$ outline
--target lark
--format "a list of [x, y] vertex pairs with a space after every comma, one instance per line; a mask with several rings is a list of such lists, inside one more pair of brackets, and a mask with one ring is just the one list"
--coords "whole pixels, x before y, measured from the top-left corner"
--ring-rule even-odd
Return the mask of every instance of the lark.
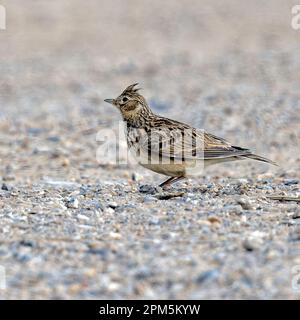
[[203, 172], [204, 168], [210, 165], [230, 161], [250, 159], [256, 160], [276, 165], [273, 161], [255, 154], [248, 149], [232, 145], [227, 141], [203, 130], [195, 128], [187, 124], [181, 122], [157, 115], [152, 111], [145, 99], [139, 92], [138, 82], [127, 87], [117, 98], [103, 100], [119, 108], [126, 125], [126, 135], [128, 148], [133, 154], [140, 165], [157, 173], [170, 177], [159, 186], [165, 188], [182, 179], [194, 176]]

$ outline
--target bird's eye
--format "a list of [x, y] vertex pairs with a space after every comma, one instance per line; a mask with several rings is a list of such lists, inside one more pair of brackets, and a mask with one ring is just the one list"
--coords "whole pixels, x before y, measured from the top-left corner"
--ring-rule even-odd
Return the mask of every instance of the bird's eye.
[[128, 101], [128, 99], [129, 98], [125, 97], [121, 100], [124, 102]]

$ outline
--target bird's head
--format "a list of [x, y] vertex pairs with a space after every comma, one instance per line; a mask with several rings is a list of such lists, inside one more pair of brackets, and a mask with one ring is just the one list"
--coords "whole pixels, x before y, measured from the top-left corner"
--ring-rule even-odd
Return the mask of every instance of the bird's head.
[[105, 99], [104, 101], [108, 103], [112, 104], [117, 107], [120, 111], [125, 121], [132, 121], [136, 120], [142, 116], [145, 116], [152, 113], [146, 102], [144, 97], [138, 93], [139, 88], [135, 87], [139, 84], [136, 83], [129, 86], [115, 99]]

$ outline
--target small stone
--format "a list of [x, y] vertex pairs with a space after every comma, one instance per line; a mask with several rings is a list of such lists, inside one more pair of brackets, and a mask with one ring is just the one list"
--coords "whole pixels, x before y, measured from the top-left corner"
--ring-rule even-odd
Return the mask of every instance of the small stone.
[[34, 210], [30, 210], [28, 213], [28, 214], [32, 214], [33, 215], [38, 214], [38, 212]]
[[238, 183], [242, 184], [246, 184], [249, 183], [248, 179], [246, 179], [240, 178], [242, 179], [238, 179]]
[[66, 201], [66, 204], [67, 208], [78, 209], [79, 207], [79, 202], [77, 198], [72, 197], [70, 198]]
[[158, 187], [155, 187], [151, 185], [141, 185], [139, 188], [139, 192], [143, 193], [154, 194], [160, 191], [162, 191], [162, 188]]
[[105, 208], [99, 200], [95, 199], [91, 200], [89, 200], [85, 201], [85, 206], [89, 208], [90, 209], [94, 209], [94, 208], [98, 210], [104, 211]]
[[122, 238], [121, 234], [117, 232], [111, 232], [110, 231], [109, 236], [110, 239], [119, 240]]
[[115, 291], [119, 289], [120, 288], [120, 284], [116, 282], [110, 282], [107, 287], [107, 290], [113, 292], [111, 291]]
[[294, 185], [299, 183], [299, 180], [297, 179], [285, 179], [284, 182], [285, 185], [289, 186], [290, 185]]
[[105, 212], [111, 214], [113, 214], [115, 211], [113, 208], [109, 207], [105, 209]]
[[59, 136], [50, 136], [46, 138], [48, 139], [47, 140], [51, 142], [59, 142], [61, 140]]
[[247, 251], [251, 251], [258, 250], [261, 246], [263, 244], [263, 240], [262, 237], [259, 236], [254, 234], [249, 236], [243, 241], [243, 246]]
[[217, 279], [219, 275], [219, 271], [216, 269], [211, 269], [213, 270], [208, 270], [203, 272], [196, 278], [196, 282], [199, 284], [201, 284], [205, 282], [210, 281]]
[[276, 258], [279, 258], [280, 256], [280, 252], [277, 250], [271, 250], [273, 249], [269, 250], [266, 254], [266, 258], [269, 260], [272, 260]]
[[294, 219], [300, 219], [300, 211], [298, 211], [296, 212], [292, 215], [293, 220]]
[[110, 208], [115, 209], [119, 206], [118, 205], [116, 202], [110, 202], [108, 205]]
[[149, 220], [149, 224], [152, 225], [159, 225], [160, 224], [160, 220], [158, 218], [154, 217], [153, 218]]
[[244, 249], [246, 249], [248, 251], [252, 251], [258, 248], [257, 244], [253, 241], [250, 239], [246, 239], [243, 241], [243, 245]]
[[110, 251], [105, 248], [99, 247], [96, 245], [91, 245], [88, 251], [89, 253], [101, 256], [104, 259], [106, 259], [109, 253], [109, 252]]
[[169, 192], [171, 193], [166, 192], [164, 193], [159, 193], [157, 196], [158, 199], [161, 200], [168, 200], [174, 198], [181, 197], [186, 193], [182, 192]]
[[19, 243], [20, 245], [28, 247], [35, 247], [35, 242], [30, 240], [21, 240]]
[[62, 161], [62, 166], [66, 167], [70, 165], [70, 160], [68, 158], [64, 158]]
[[221, 220], [219, 218], [212, 216], [207, 219], [211, 224], [221, 224]]
[[227, 209], [226, 210], [229, 214], [233, 214], [238, 215], [238, 216], [243, 214], [243, 208], [242, 210], [241, 206], [235, 205], [226, 205], [223, 207]]
[[88, 221], [89, 219], [90, 218], [85, 215], [79, 214], [78, 213], [78, 217], [77, 215], [78, 219]]
[[134, 276], [136, 280], [141, 281], [139, 280], [144, 280], [154, 275], [154, 273], [148, 266], [145, 266], [141, 267], [136, 271], [135, 276]]
[[242, 215], [241, 218], [241, 222], [246, 223], [247, 221], [247, 216], [246, 215]]
[[197, 224], [204, 226], [211, 226], [211, 222], [207, 221], [208, 220], [199, 219], [198, 221], [197, 219]]
[[1, 189], [5, 191], [9, 191], [9, 187], [4, 183], [3, 182]]
[[239, 198], [238, 200], [237, 198], [237, 203], [241, 205], [242, 209], [247, 210], [253, 210], [254, 208], [248, 199], [243, 198]]

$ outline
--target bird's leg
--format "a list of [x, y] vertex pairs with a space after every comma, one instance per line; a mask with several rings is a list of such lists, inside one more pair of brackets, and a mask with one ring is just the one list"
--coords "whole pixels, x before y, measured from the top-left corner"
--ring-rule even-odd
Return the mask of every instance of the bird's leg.
[[172, 177], [168, 179], [159, 185], [159, 187], [163, 188], [164, 187], [171, 184], [172, 182], [176, 177]]
[[185, 179], [185, 177], [183, 176], [178, 176], [180, 177], [176, 177], [171, 183], [172, 184], [179, 181], [183, 179]]
[[159, 185], [159, 187], [163, 188], [183, 179], [184, 179], [184, 176], [180, 176], [178, 177], [172, 177], [168, 179]]

